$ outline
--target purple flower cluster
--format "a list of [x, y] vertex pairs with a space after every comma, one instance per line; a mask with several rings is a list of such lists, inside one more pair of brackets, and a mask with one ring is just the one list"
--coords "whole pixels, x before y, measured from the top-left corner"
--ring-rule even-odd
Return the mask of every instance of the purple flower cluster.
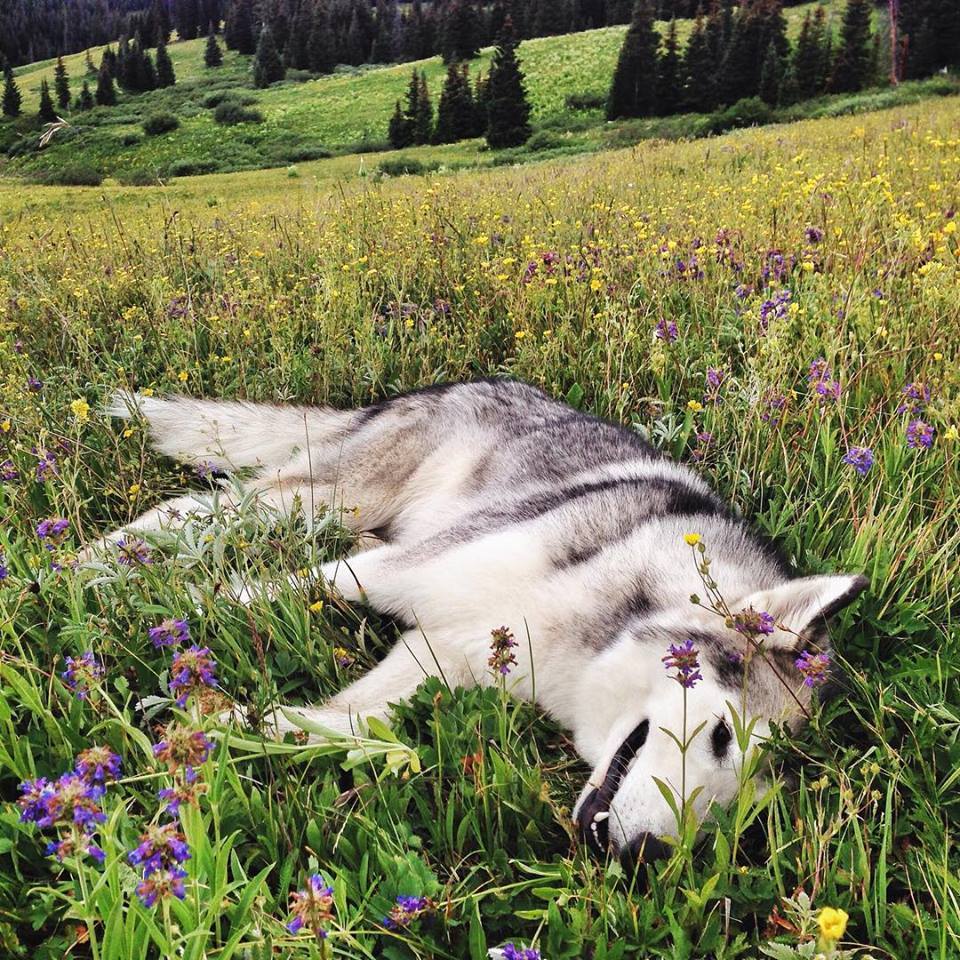
[[517, 664], [516, 657], [512, 651], [517, 645], [514, 635], [505, 625], [491, 631], [491, 655], [488, 660], [488, 664], [493, 672], [502, 676], [509, 674], [511, 667]]
[[761, 329], [766, 332], [772, 319], [782, 319], [787, 316], [792, 297], [791, 291], [783, 288], [761, 304], [759, 313]]
[[534, 948], [528, 948], [518, 947], [512, 942], [506, 944], [502, 950], [502, 960], [541, 960], [541, 956], [540, 951]]
[[772, 249], [766, 252], [764, 263], [761, 269], [761, 278], [764, 285], [769, 285], [775, 282], [779, 283], [786, 278], [795, 265], [795, 259], [793, 255], [785, 256], [780, 250]]
[[0, 481], [5, 482], [11, 482], [19, 479], [20, 475], [19, 471], [11, 459], [7, 459], [0, 463]]
[[805, 231], [805, 237], [808, 243], [813, 244], [818, 244], [823, 240], [824, 234], [823, 230], [814, 226], [808, 226]]
[[719, 402], [720, 396], [720, 389], [726, 378], [726, 372], [719, 368], [711, 368], [706, 371], [706, 386], [703, 398], [704, 403], [715, 403]]
[[901, 400], [896, 409], [897, 414], [908, 414], [915, 417], [922, 413], [931, 398], [930, 387], [920, 382], [910, 382], [901, 389]]
[[161, 789], [157, 794], [158, 798], [163, 804], [163, 812], [174, 818], [178, 817], [182, 805], [186, 803], [196, 803], [198, 793], [205, 789], [204, 785], [198, 782], [198, 776], [193, 767], [187, 766], [180, 773], [174, 786]]
[[27, 379], [27, 387], [29, 392], [40, 392], [43, 388], [43, 382], [39, 379], [31, 375]]
[[206, 762], [215, 745], [208, 739], [202, 731], [194, 731], [180, 725], [172, 724], [165, 731], [164, 739], [153, 746], [154, 757], [166, 764], [170, 773], [174, 774], [184, 768], [195, 768]]
[[832, 379], [832, 371], [825, 358], [821, 357], [812, 362], [809, 369], [808, 380], [820, 401], [839, 400], [841, 389], [839, 381]]
[[319, 939], [326, 939], [327, 933], [323, 925], [333, 917], [333, 886], [326, 884], [321, 874], [313, 874], [308, 879], [306, 888], [290, 895], [290, 911], [293, 918], [285, 925], [288, 931], [295, 935], [305, 927]]
[[851, 447], [842, 459], [842, 462], [854, 468], [860, 476], [866, 476], [874, 463], [874, 455], [871, 449], [866, 447]]
[[55, 829], [59, 836], [47, 844], [46, 853], [61, 861], [66, 857], [79, 854], [89, 856], [101, 864], [105, 857], [104, 852], [92, 839], [99, 825], [107, 820], [101, 806], [106, 783], [118, 778], [120, 770], [120, 758], [106, 747], [89, 748], [79, 755], [74, 769], [64, 774], [52, 783], [45, 778], [25, 782], [20, 785], [20, 822], [34, 822], [41, 830]]
[[434, 909], [433, 901], [428, 897], [408, 896], [401, 895], [397, 897], [395, 903], [390, 912], [383, 920], [383, 926], [394, 930], [408, 927], [414, 921], [423, 915], [430, 912]]
[[906, 431], [907, 446], [913, 449], [929, 449], [933, 444], [935, 434], [935, 430], [934, 426], [920, 419], [913, 419], [908, 425]]
[[118, 562], [124, 566], [146, 565], [152, 562], [149, 548], [143, 539], [128, 535], [118, 541]]
[[4, 555], [0, 553], [0, 582], [6, 580], [9, 576], [9, 570], [6, 563], [6, 559]]
[[662, 316], [658, 321], [655, 328], [654, 333], [655, 338], [663, 341], [667, 343], [674, 343], [678, 338], [679, 334], [677, 324], [673, 321], [669, 321]]
[[210, 648], [194, 645], [175, 654], [171, 669], [170, 691], [179, 707], [184, 708], [190, 695], [204, 689], [218, 686], [215, 674], [216, 662], [212, 659]]
[[782, 414], [787, 405], [787, 398], [782, 394], [770, 391], [764, 396], [765, 409], [760, 413], [761, 420], [773, 426], [779, 425]]
[[730, 627], [744, 636], [753, 637], [772, 634], [775, 629], [775, 618], [769, 613], [765, 611], [756, 611], [751, 608], [740, 611], [733, 615], [729, 622]]
[[36, 526], [36, 534], [43, 543], [47, 550], [52, 551], [63, 543], [70, 525], [68, 520], [64, 518], [46, 518]]
[[66, 669], [61, 673], [61, 677], [68, 688], [78, 700], [87, 700], [90, 690], [104, 675], [103, 665], [97, 660], [93, 651], [88, 651], [76, 658], [70, 657], [65, 658]]
[[700, 671], [699, 652], [694, 646], [693, 639], [689, 638], [681, 644], [671, 644], [668, 649], [668, 654], [661, 659], [667, 670], [678, 670], [673, 677], [683, 688], [692, 689], [702, 678]]
[[814, 653], [804, 650], [794, 663], [796, 667], [803, 677], [803, 682], [805, 686], [812, 688], [826, 683], [829, 678], [830, 656], [826, 653]]
[[177, 821], [172, 821], [165, 824], [151, 824], [139, 838], [140, 842], [128, 855], [128, 862], [135, 867], [142, 868], [145, 878], [156, 872], [169, 870], [178, 866], [191, 858], [188, 845]]
[[151, 908], [158, 902], [174, 896], [181, 900], [185, 899], [185, 887], [184, 882], [188, 875], [184, 869], [175, 866], [154, 872], [139, 882], [136, 888], [136, 894], [146, 908]]
[[150, 629], [148, 633], [149, 638], [155, 647], [165, 647], [176, 646], [187, 643], [190, 639], [189, 623], [185, 620], [168, 618], [163, 621], [157, 626]]
[[33, 448], [33, 453], [37, 460], [35, 470], [37, 482], [43, 482], [47, 479], [58, 474], [57, 459], [55, 455], [50, 451]]

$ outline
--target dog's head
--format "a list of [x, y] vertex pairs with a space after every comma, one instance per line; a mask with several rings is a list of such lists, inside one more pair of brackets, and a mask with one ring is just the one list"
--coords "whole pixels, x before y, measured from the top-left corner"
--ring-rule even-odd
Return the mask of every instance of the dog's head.
[[[827, 660], [809, 658], [826, 651], [826, 619], [851, 602], [868, 584], [862, 576], [804, 577], [742, 598], [729, 609], [748, 614], [729, 627], [723, 617], [696, 607], [636, 620], [620, 636], [616, 643], [597, 657], [583, 680], [585, 693], [575, 731], [578, 749], [596, 767], [573, 812], [581, 832], [594, 849], [654, 860], [666, 852], [660, 837], [677, 833], [677, 818], [663, 791], [669, 791], [679, 807], [681, 792], [701, 818], [712, 802], [727, 803], [735, 797], [745, 753], [735, 735], [730, 705], [739, 713], [746, 709], [745, 723], [757, 719], [752, 736], [754, 744], [768, 735], [771, 722], [795, 728], [808, 717], [812, 688]], [[687, 688], [676, 679], [680, 671], [664, 663], [672, 645], [675, 653], [696, 649], [698, 666], [687, 669]], [[686, 738], [685, 755], [679, 747]]]

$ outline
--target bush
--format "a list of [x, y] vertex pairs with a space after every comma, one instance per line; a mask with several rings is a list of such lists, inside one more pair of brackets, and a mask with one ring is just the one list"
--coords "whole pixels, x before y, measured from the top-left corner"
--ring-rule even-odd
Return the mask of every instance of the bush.
[[214, 112], [214, 119], [218, 124], [233, 125], [244, 123], [261, 123], [265, 119], [259, 111], [247, 108], [237, 102], [229, 100], [219, 103]]
[[122, 174], [117, 174], [117, 179], [120, 184], [124, 186], [141, 187], [155, 186], [160, 178], [156, 170], [145, 168], [138, 168]]
[[213, 109], [223, 103], [228, 102], [236, 103], [240, 106], [251, 106], [257, 102], [255, 97], [249, 94], [245, 95], [233, 89], [221, 89], [210, 92], [202, 99], [202, 106], [208, 109]]
[[180, 124], [176, 116], [171, 113], [165, 112], [158, 112], [149, 116], [142, 124], [145, 134], [152, 136], [159, 135], [177, 129]]
[[301, 83], [307, 82], [316, 78], [317, 74], [308, 70], [296, 69], [288, 69], [286, 73], [285, 79], [290, 82]]
[[563, 145], [562, 141], [555, 135], [547, 131], [538, 131], [526, 143], [526, 148], [532, 151], [539, 151], [551, 149], [559, 147]]
[[719, 133], [729, 130], [761, 125], [771, 122], [774, 117], [773, 109], [757, 96], [740, 100], [731, 106], [714, 114], [709, 121], [707, 128], [711, 133]]
[[142, 142], [142, 138], [138, 133], [132, 132], [124, 133], [120, 138], [120, 144], [127, 147], [136, 145]]
[[565, 98], [565, 105], [567, 109], [577, 111], [584, 110], [601, 109], [605, 108], [607, 98], [605, 94], [601, 93], [595, 93], [586, 92], [570, 94]]
[[417, 159], [406, 157], [396, 157], [383, 159], [378, 165], [378, 173], [385, 176], [420, 175], [437, 170], [439, 166], [438, 162], [424, 163]]
[[212, 160], [204, 160], [193, 158], [186, 158], [174, 162], [167, 168], [164, 178], [191, 176], [217, 172], [221, 169], [219, 162]]
[[318, 145], [281, 144], [274, 147], [269, 154], [270, 159], [278, 163], [289, 164], [330, 158], [334, 155], [330, 150]]
[[101, 186], [104, 176], [100, 170], [88, 164], [82, 163], [76, 163], [53, 170], [44, 171], [35, 176], [35, 181], [45, 185], [68, 186]]

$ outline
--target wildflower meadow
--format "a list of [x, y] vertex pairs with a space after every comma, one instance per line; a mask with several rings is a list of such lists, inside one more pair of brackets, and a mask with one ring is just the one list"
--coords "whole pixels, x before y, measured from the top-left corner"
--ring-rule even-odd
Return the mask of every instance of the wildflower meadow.
[[[389, 179], [366, 176], [357, 157], [301, 164], [296, 178], [276, 170], [177, 180], [166, 187], [64, 189], [0, 186], [0, 956], [106, 960], [320, 958], [561, 958], [960, 957], [960, 784], [960, 634], [958, 628], [960, 449], [960, 99], [946, 97], [889, 110], [527, 165]], [[630, 867], [586, 847], [571, 824], [571, 808], [588, 775], [565, 732], [511, 693], [523, 625], [491, 623], [490, 677], [482, 689], [450, 689], [434, 678], [359, 739], [270, 741], [258, 720], [276, 703], [317, 703], [361, 675], [393, 645], [395, 625], [286, 575], [348, 552], [351, 538], [318, 503], [319, 524], [217, 506], [222, 477], [154, 456], [142, 421], [113, 421], [101, 411], [112, 390], [353, 406], [427, 384], [481, 376], [513, 376], [638, 431], [668, 455], [690, 463], [804, 572], [863, 571], [871, 587], [832, 627], [832, 653], [806, 652], [797, 665], [814, 698], [810, 725], [767, 742], [736, 802], [695, 822], [686, 813], [666, 859]], [[188, 487], [206, 491], [213, 516], [190, 518], [176, 536], [126, 536], [113, 552], [90, 559], [81, 548], [163, 498]], [[698, 697], [696, 649], [665, 645], [663, 681]], [[288, 584], [246, 608], [230, 598], [238, 576]], [[751, 642], [773, 629], [759, 610], [728, 623]], [[690, 530], [690, 563], [706, 563], [711, 547]], [[678, 749], [697, 749], [696, 731], [676, 729]], [[707, 564], [704, 583], [723, 586], [724, 569]]]

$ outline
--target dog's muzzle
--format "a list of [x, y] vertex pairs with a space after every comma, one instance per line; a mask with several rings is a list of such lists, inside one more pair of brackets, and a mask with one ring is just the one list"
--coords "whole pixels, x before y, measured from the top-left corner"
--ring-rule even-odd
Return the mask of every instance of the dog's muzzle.
[[[579, 831], [591, 848], [601, 855], [606, 854], [609, 844], [609, 824], [610, 806], [631, 762], [646, 740], [649, 732], [649, 720], [644, 720], [634, 729], [618, 748], [609, 765], [602, 784], [590, 792], [582, 803], [577, 813], [577, 824]], [[638, 838], [640, 845], [634, 852], [635, 841], [623, 852], [635, 860], [639, 853], [645, 859], [657, 859], [652, 854], [652, 843], [661, 849], [664, 845], [648, 835]]]

